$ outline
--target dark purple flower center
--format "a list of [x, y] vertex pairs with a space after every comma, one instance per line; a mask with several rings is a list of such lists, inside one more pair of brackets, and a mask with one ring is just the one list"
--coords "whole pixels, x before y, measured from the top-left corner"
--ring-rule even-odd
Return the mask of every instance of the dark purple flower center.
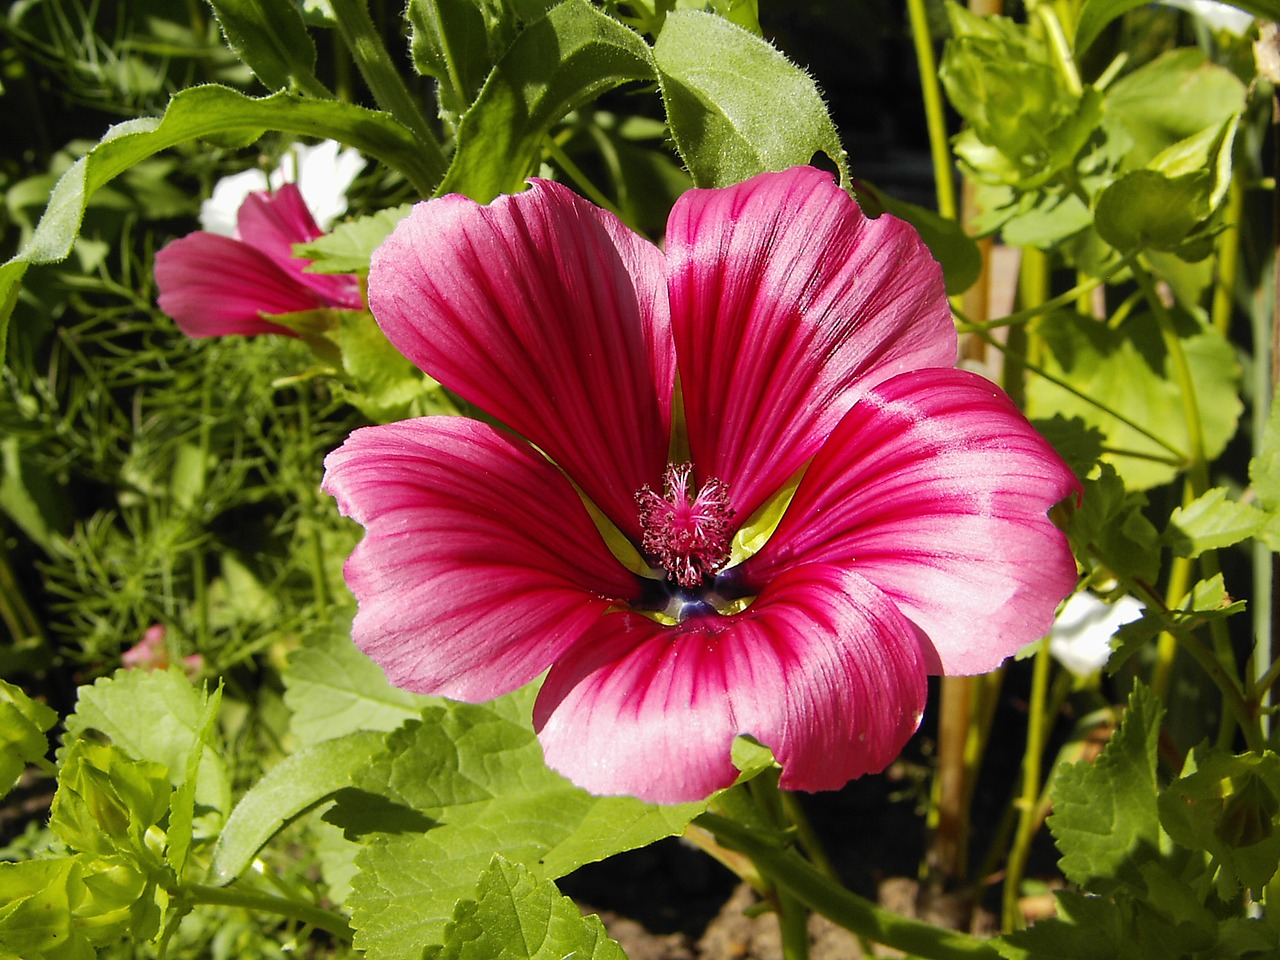
[[716, 478], [709, 478], [695, 493], [690, 479], [692, 464], [669, 465], [664, 475], [664, 491], [661, 496], [646, 485], [634, 495], [640, 512], [643, 550], [682, 588], [690, 590], [701, 586], [729, 560], [733, 531], [731, 523], [735, 512], [730, 504], [728, 486]]

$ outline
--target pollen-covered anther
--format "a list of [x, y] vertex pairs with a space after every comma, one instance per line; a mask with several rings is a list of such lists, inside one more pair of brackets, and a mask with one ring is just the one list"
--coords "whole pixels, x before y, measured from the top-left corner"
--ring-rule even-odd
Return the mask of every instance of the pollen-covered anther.
[[718, 479], [709, 477], [694, 494], [691, 481], [692, 464], [668, 465], [664, 478], [664, 494], [659, 496], [647, 484], [634, 495], [640, 511], [643, 549], [667, 571], [669, 577], [687, 589], [700, 585], [705, 577], [719, 571], [729, 559], [733, 530], [731, 524], [734, 514], [727, 485]]

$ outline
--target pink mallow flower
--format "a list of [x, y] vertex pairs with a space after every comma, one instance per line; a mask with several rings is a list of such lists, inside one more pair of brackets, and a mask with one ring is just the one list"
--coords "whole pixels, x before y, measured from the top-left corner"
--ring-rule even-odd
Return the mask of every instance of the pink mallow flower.
[[[369, 284], [370, 307], [390, 341], [423, 370], [515, 432], [472, 419], [429, 417], [358, 430], [326, 460], [325, 488], [367, 531], [344, 570], [359, 604], [352, 637], [398, 687], [471, 701], [501, 696], [546, 672], [532, 718], [549, 765], [589, 791], [669, 802], [696, 800], [735, 781], [730, 744], [744, 733], [771, 747], [785, 788], [821, 791], [886, 767], [918, 726], [926, 695], [926, 675], [984, 672], [1048, 629], [1077, 572], [1064, 537], [1045, 512], [1079, 488], [1069, 469], [997, 387], [953, 366], [958, 344], [938, 266], [911, 227], [887, 215], [871, 221], [825, 172], [797, 167], [723, 189], [690, 190], [673, 208], [663, 251], [562, 186], [544, 181], [486, 206], [452, 195], [417, 205], [374, 256]], [[770, 524], [798, 479], [780, 524]]]
[[158, 305], [190, 337], [271, 333], [295, 335], [289, 328], [270, 321], [269, 317], [326, 308], [363, 309], [363, 301], [356, 276], [304, 272], [311, 261], [293, 255], [293, 244], [314, 240], [322, 234], [295, 184], [287, 183], [274, 192], [252, 192], [239, 208], [236, 234], [230, 237], [200, 230], [167, 244], [156, 254], [154, 272], [159, 292]]

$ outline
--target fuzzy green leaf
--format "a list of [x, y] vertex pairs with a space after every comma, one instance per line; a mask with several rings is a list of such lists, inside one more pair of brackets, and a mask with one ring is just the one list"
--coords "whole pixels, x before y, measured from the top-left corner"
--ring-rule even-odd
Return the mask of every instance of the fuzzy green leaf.
[[244, 871], [261, 848], [289, 821], [339, 790], [351, 785], [356, 774], [365, 768], [383, 744], [383, 734], [368, 730], [326, 740], [292, 754], [269, 771], [237, 803], [220, 834], [213, 851], [208, 880], [217, 886], [229, 883]]
[[502, 58], [459, 125], [456, 152], [438, 194], [461, 193], [484, 203], [501, 194], [518, 192], [538, 161], [543, 137], [566, 115], [607, 91], [630, 81], [655, 79], [648, 47], [635, 32], [581, 0], [565, 0], [520, 33]]
[[1063, 855], [1059, 864], [1066, 878], [1094, 893], [1107, 894], [1125, 888], [1143, 892], [1142, 865], [1159, 858], [1161, 833], [1157, 804], [1156, 751], [1162, 707], [1147, 688], [1138, 684], [1132, 692], [1122, 723], [1094, 764], [1084, 762], [1062, 767], [1053, 783], [1054, 812], [1047, 822]]
[[1255, 535], [1268, 517], [1265, 513], [1250, 504], [1230, 498], [1227, 489], [1219, 487], [1211, 489], [1186, 506], [1175, 508], [1162, 540], [1179, 556], [1194, 558], [1207, 550], [1218, 549], [1232, 545]]
[[[359, 805], [392, 804], [373, 821], [374, 834], [357, 860], [360, 868], [350, 900], [358, 944], [372, 960], [388, 960], [414, 954], [425, 944], [440, 942], [457, 903], [472, 896], [475, 880], [496, 853], [529, 869], [538, 879], [555, 879], [582, 865], [680, 832], [706, 803], [661, 807], [626, 797], [592, 797], [546, 767], [530, 724], [532, 692], [527, 689], [485, 705], [449, 704], [424, 710], [421, 722], [408, 725], [388, 738], [388, 751], [375, 761], [361, 784], [364, 794], [343, 795], [326, 819], [341, 823], [363, 816]], [[401, 833], [391, 832], [397, 823], [405, 824]]]
[[846, 155], [814, 80], [766, 41], [715, 14], [678, 10], [668, 14], [653, 51], [672, 138], [697, 187], [720, 187], [739, 182], [764, 171], [775, 171], [810, 162], [816, 153], [825, 154], [839, 169], [842, 186], [849, 186]]
[[553, 882], [539, 879], [523, 866], [496, 855], [479, 879], [473, 899], [460, 901], [444, 932], [444, 945], [427, 949], [426, 960], [466, 960], [483, 957], [487, 960], [563, 960], [570, 957], [580, 960], [627, 960], [618, 943], [608, 938], [598, 916], [583, 916], [572, 900], [561, 895]]
[[194, 799], [202, 806], [225, 813], [230, 808], [230, 789], [227, 768], [214, 729], [207, 722], [207, 695], [197, 690], [179, 669], [163, 670], [118, 670], [115, 674], [79, 689], [77, 710], [66, 719], [67, 731], [74, 736], [84, 736], [89, 729], [102, 732], [129, 757], [161, 764], [167, 769], [170, 782], [176, 787], [186, 781], [188, 759], [198, 740], [203, 744]]
[[338, 224], [331, 232], [312, 241], [293, 246], [295, 255], [313, 261], [306, 271], [313, 273], [367, 275], [372, 254], [412, 208], [412, 204], [404, 204]]
[[1222, 575], [1218, 574], [1209, 579], [1199, 581], [1178, 608], [1164, 612], [1147, 608], [1141, 617], [1121, 626], [1115, 636], [1115, 652], [1106, 666], [1108, 673], [1116, 673], [1129, 657], [1143, 645], [1161, 633], [1168, 632], [1176, 636], [1184, 636], [1206, 624], [1232, 616], [1244, 611], [1245, 602], [1235, 600], [1226, 592]]
[[294, 78], [314, 80], [316, 49], [295, 0], [209, 0], [228, 45], [250, 68], [262, 83], [272, 91], [286, 89]]
[[389, 732], [418, 717], [425, 706], [442, 703], [439, 698], [417, 695], [392, 686], [379, 667], [356, 647], [347, 635], [335, 631], [308, 639], [307, 644], [291, 655], [283, 675], [285, 702], [292, 712], [290, 730], [299, 743], [307, 745], [361, 731]]

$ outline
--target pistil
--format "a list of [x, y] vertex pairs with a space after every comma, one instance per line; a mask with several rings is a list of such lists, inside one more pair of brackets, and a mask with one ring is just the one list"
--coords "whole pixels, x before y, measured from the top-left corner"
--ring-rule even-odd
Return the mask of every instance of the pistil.
[[695, 493], [691, 480], [692, 464], [668, 465], [664, 478], [664, 493], [659, 495], [646, 485], [634, 495], [641, 514], [642, 548], [667, 572], [668, 577], [687, 590], [697, 587], [723, 567], [729, 558], [733, 530], [731, 524], [734, 512], [730, 504], [728, 486], [716, 478], [709, 478]]

